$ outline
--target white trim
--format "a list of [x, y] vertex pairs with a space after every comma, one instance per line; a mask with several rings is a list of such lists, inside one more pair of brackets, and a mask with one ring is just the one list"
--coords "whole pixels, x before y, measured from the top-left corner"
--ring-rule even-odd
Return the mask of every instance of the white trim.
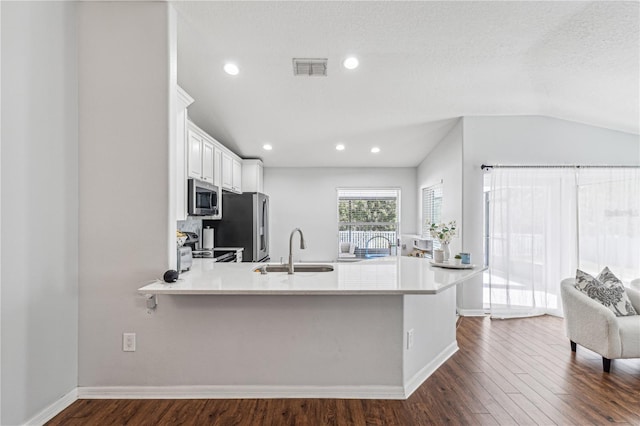
[[427, 365], [420, 370], [402, 386], [295, 386], [228, 385], [210, 386], [127, 386], [81, 387], [75, 388], [24, 423], [24, 425], [33, 426], [43, 425], [65, 409], [78, 399], [235, 399], [258, 398], [262, 399], [293, 398], [359, 399], [372, 399], [405, 400], [432, 374], [459, 349], [455, 340]]
[[43, 425], [64, 410], [78, 399], [78, 388], [74, 388], [69, 392], [25, 422], [24, 425], [35, 426]]
[[119, 386], [97, 387], [78, 387], [78, 399], [249, 399], [258, 398], [262, 399], [291, 398], [363, 399], [388, 399], [401, 400], [406, 399], [404, 390], [402, 386], [281, 386], [256, 385], [218, 385], [214, 386]]
[[185, 108], [187, 107], [194, 102], [194, 99], [185, 91], [180, 86], [176, 85], [178, 97], [179, 101], [183, 103]]
[[466, 316], [473, 317], [486, 316], [487, 314], [484, 309], [462, 309], [458, 308], [457, 311], [460, 316]]
[[430, 362], [420, 370], [402, 386], [265, 386], [255, 385], [185, 386], [118, 386], [96, 387], [81, 387], [75, 388], [24, 423], [29, 426], [38, 426], [44, 424], [60, 413], [78, 399], [235, 399], [258, 398], [262, 399], [291, 398], [361, 399], [372, 399], [405, 400], [432, 374], [458, 350], [457, 342], [454, 341]]
[[415, 390], [422, 385], [427, 378], [431, 375], [454, 354], [458, 351], [458, 346], [455, 340], [440, 353], [429, 363], [422, 368], [404, 384], [404, 399], [408, 399]]

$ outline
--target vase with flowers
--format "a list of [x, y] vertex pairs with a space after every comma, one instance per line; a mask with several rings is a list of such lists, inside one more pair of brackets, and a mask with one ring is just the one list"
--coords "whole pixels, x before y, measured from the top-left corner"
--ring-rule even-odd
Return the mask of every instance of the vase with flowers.
[[457, 228], [455, 220], [448, 223], [430, 223], [428, 224], [431, 237], [438, 240], [444, 253], [444, 261], [448, 261], [450, 257], [450, 252], [449, 245], [454, 235], [455, 237]]

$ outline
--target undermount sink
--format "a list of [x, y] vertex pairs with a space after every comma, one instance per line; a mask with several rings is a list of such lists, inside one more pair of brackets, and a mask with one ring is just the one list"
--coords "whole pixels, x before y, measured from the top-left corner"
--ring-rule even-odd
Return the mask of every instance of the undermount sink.
[[[294, 264], [294, 273], [301, 272], [329, 272], [334, 270], [334, 266], [323, 264]], [[278, 264], [276, 265], [264, 265], [257, 267], [252, 270], [255, 272], [259, 272], [265, 274], [271, 272], [288, 272], [288, 265], [284, 264]]]

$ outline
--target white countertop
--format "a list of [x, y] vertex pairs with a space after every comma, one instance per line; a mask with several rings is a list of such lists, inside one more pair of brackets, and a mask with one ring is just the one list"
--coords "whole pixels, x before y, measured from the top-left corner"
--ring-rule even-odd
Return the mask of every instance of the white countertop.
[[403, 256], [374, 259], [348, 263], [331, 263], [335, 271], [327, 272], [300, 272], [290, 275], [285, 272], [271, 272], [265, 275], [252, 271], [264, 263], [217, 263], [210, 259], [194, 259], [191, 271], [181, 273], [178, 281], [170, 284], [162, 281], [157, 281], [138, 289], [138, 293], [147, 294], [199, 295], [368, 295], [435, 294], [482, 272], [483, 268], [477, 266], [473, 269], [456, 270], [439, 268], [431, 265], [430, 260]]

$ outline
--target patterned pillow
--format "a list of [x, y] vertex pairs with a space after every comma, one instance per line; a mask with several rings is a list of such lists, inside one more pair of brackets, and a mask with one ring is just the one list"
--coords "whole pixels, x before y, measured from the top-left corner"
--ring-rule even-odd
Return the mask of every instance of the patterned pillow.
[[580, 270], [576, 270], [576, 288], [611, 310], [617, 316], [626, 316], [637, 315], [635, 310], [626, 294], [623, 284], [606, 266], [596, 278]]

